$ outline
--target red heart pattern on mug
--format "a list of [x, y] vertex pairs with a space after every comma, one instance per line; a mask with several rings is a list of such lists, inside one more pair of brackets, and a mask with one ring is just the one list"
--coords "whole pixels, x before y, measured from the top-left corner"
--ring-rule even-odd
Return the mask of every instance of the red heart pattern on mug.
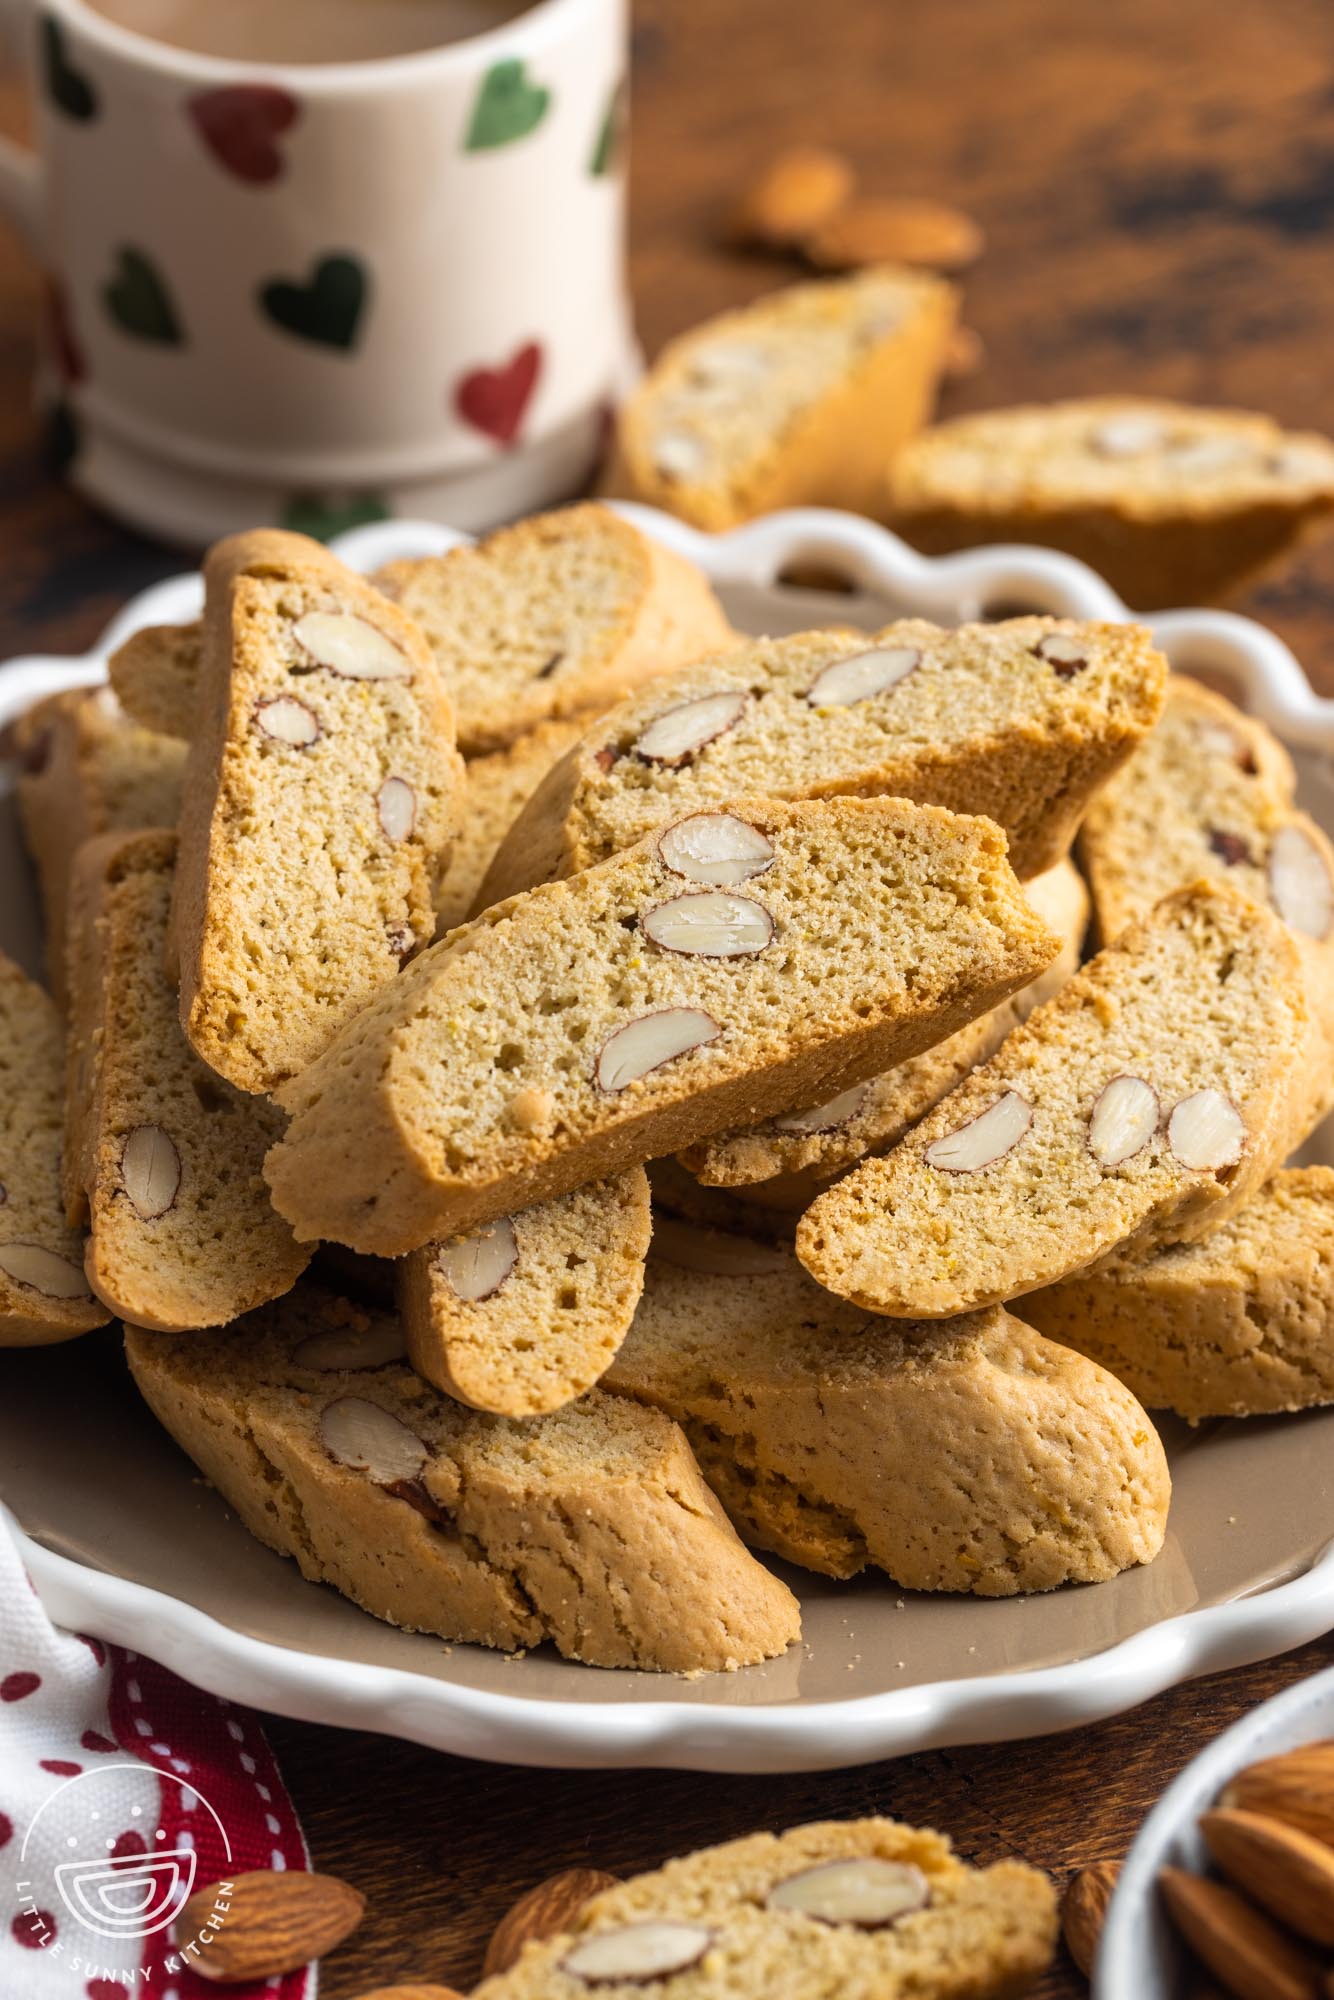
[[532, 340], [518, 349], [509, 361], [497, 367], [477, 367], [460, 378], [454, 390], [454, 407], [462, 420], [504, 448], [514, 444], [538, 382], [544, 358], [541, 343]]
[[189, 115], [208, 148], [223, 167], [240, 180], [257, 185], [270, 183], [282, 176], [288, 162], [276, 141], [293, 126], [300, 114], [300, 103], [286, 90], [266, 83], [222, 87], [195, 95], [189, 102]]

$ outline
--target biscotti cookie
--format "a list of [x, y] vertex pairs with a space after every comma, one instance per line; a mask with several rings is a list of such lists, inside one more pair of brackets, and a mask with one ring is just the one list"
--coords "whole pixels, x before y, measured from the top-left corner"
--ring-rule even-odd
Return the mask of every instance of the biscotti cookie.
[[144, 728], [187, 741], [193, 733], [195, 701], [200, 678], [203, 649], [203, 620], [184, 624], [145, 627], [132, 634], [108, 659], [108, 673], [111, 685], [127, 715]]
[[87, 688], [58, 694], [36, 705], [22, 717], [15, 733], [19, 755], [18, 801], [25, 842], [36, 866], [43, 905], [47, 979], [59, 1006], [65, 1005], [67, 912], [70, 877], [75, 854], [84, 841], [104, 833], [177, 823], [185, 761], [185, 745], [129, 722], [108, 689]]
[[91, 1230], [85, 1263], [94, 1291], [125, 1321], [169, 1331], [219, 1326], [291, 1288], [311, 1256], [272, 1208], [261, 1169], [265, 1151], [282, 1129], [277, 1107], [233, 1089], [197, 1056], [181, 1032], [176, 996], [163, 966], [176, 837], [161, 831], [101, 837], [79, 851], [72, 888], [70, 934], [70, 1035], [64, 1173], [68, 1219]]
[[304, 537], [260, 531], [217, 544], [207, 558], [205, 660], [186, 777], [172, 923], [179, 968], [181, 1022], [194, 1048], [213, 1069], [245, 1091], [265, 1092], [310, 1063], [345, 1023], [396, 978], [407, 955], [434, 935], [436, 881], [457, 825], [462, 782], [449, 702], [426, 643], [401, 611], [322, 548]]
[[[1066, 983], [1077, 971], [1088, 918], [1088, 895], [1078, 871], [1067, 861], [1025, 884], [1025, 894], [1046, 925], [1063, 940], [1062, 950], [1041, 975], [1006, 1001], [934, 1047], [824, 1105], [785, 1114], [746, 1131], [720, 1135], [683, 1154], [683, 1164], [709, 1186], [758, 1186], [763, 1201], [781, 1195], [781, 1207], [807, 1206], [826, 1181], [863, 1158], [888, 1150], [979, 1064], [988, 1059], [1013, 1028]], [[762, 1184], [781, 1178], [784, 1188], [764, 1193]]]
[[1103, 1363], [1151, 1408], [1168, 1408], [1191, 1421], [1276, 1413], [1334, 1402], [1334, 1169], [1320, 1167], [1279, 1172], [1243, 1209], [1202, 1241], [1163, 1249], [1139, 1262], [1118, 1258], [1111, 1267], [1030, 1295], [1023, 1310], [1045, 1332]]
[[[265, 1164], [276, 1204], [303, 1238], [326, 1237], [375, 1254], [396, 1255], [773, 1112], [826, 1099], [939, 1039], [1038, 975], [1060, 947], [1026, 902], [1005, 858], [1003, 836], [994, 825], [894, 800], [840, 800], [793, 805], [741, 799], [726, 812], [669, 826], [602, 866], [504, 903], [426, 952], [279, 1096], [292, 1124]], [[727, 889], [711, 887], [719, 838], [728, 856]]]
[[485, 876], [499, 846], [533, 791], [560, 757], [576, 742], [587, 725], [583, 719], [545, 723], [521, 737], [507, 749], [467, 762], [461, 826], [450, 855], [449, 867], [437, 891], [437, 936], [468, 920]]
[[[540, 881], [568, 876], [630, 845], [668, 818], [715, 807], [745, 793], [783, 798], [896, 796], [991, 817], [1008, 836], [1012, 864], [1022, 880], [1045, 871], [1063, 857], [1092, 795], [1147, 735], [1161, 709], [1167, 665], [1141, 628], [1028, 618], [947, 630], [920, 620], [902, 620], [872, 635], [825, 631], [754, 643], [683, 672], [609, 713], [565, 756], [536, 791], [502, 846], [484, 884], [481, 901], [494, 901]], [[728, 856], [719, 856], [711, 880], [727, 881]]]
[[680, 1429], [659, 1414], [595, 1391], [554, 1415], [518, 1422], [464, 1410], [405, 1367], [399, 1323], [306, 1285], [226, 1330], [179, 1336], [127, 1331], [126, 1350], [135, 1380], [154, 1412], [259, 1540], [296, 1560], [307, 1579], [331, 1584], [374, 1615], [405, 1628], [512, 1650], [551, 1639], [566, 1657], [601, 1666], [684, 1672], [734, 1668], [782, 1653], [798, 1634], [798, 1609], [790, 1592], [746, 1552], [704, 1483]]
[[1287, 433], [1267, 417], [1142, 398], [1108, 397], [994, 411], [958, 418], [921, 435], [894, 460], [890, 472], [892, 525], [917, 547], [931, 554], [994, 542], [1038, 542], [1089, 561], [1135, 609], [1210, 600], [1237, 585], [1292, 544], [1334, 507], [1334, 444], [1312, 433]]
[[884, 1158], [865, 1162], [814, 1203], [797, 1230], [798, 1255], [820, 1284], [871, 1309], [901, 1317], [942, 1317], [1018, 1296], [1074, 1274], [1131, 1241], [1138, 1250], [1203, 1234], [1248, 1200], [1303, 1134], [1323, 1086], [1323, 1041], [1312, 1027], [1298, 950], [1277, 918], [1224, 885], [1203, 883], [1173, 895], [1104, 950]]
[[59, 1017], [49, 996], [0, 953], [0, 1347], [37, 1345], [65, 1340], [106, 1323], [110, 1315], [94, 1295], [84, 1272], [84, 1236], [66, 1223], [61, 1192], [61, 1153], [65, 1082], [65, 1055]]
[[641, 1167], [613, 1177], [411, 1253], [396, 1263], [399, 1302], [411, 1363], [419, 1373], [466, 1405], [510, 1416], [531, 1416], [559, 1408], [600, 1380], [630, 1325], [643, 1285], [644, 1262], [651, 1231], [648, 1182]]
[[473, 2000], [585, 2000], [589, 1992], [629, 2000], [648, 1989], [674, 2000], [900, 2000], [1007, 2000], [1025, 1991], [1053, 1959], [1057, 1934], [1056, 1900], [1048, 1878], [1020, 1861], [1007, 1859], [980, 1870], [963, 1864], [942, 1835], [882, 1818], [808, 1824], [777, 1835], [762, 1832], [687, 1856], [597, 1894], [581, 1908], [567, 1932], [526, 1946], [513, 1969], [476, 1987]]
[[1142, 1407], [1114, 1376], [995, 1307], [946, 1322], [892, 1324], [821, 1292], [788, 1252], [765, 1252], [777, 1268], [755, 1270], [757, 1245], [733, 1238], [720, 1254], [704, 1244], [687, 1245], [689, 1269], [671, 1235], [651, 1257], [639, 1312], [603, 1384], [662, 1410], [683, 1425], [705, 1475], [746, 1541], [837, 1578], [877, 1565], [905, 1588], [1002, 1596], [1102, 1580], [1158, 1555], [1165, 1529], [1171, 1484], [1162, 1447]]
[[794, 286], [700, 325], [666, 347], [643, 383], [622, 406], [605, 486], [609, 492], [648, 502], [708, 530], [722, 530], [777, 508], [820, 503], [863, 513], [884, 514], [886, 465], [928, 418], [946, 360], [958, 303], [954, 289], [938, 279], [881, 267], [845, 280]]

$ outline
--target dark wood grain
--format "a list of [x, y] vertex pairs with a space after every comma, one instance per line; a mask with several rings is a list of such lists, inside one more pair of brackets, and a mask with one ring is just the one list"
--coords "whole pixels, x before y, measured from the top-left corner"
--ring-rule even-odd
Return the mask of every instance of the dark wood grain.
[[[740, 179], [787, 139], [833, 140], [853, 154], [870, 186], [955, 199], [985, 223], [989, 252], [968, 283], [968, 317], [987, 343], [984, 371], [949, 392], [950, 409], [1120, 387], [1264, 407], [1291, 423], [1334, 431], [1329, 332], [1334, 318], [1334, 50], [1326, 0], [1119, 0], [1099, 7], [1038, 0], [641, 0], [637, 10], [633, 271], [641, 327], [648, 349], [701, 316], [786, 280], [786, 265], [727, 254], [717, 243], [718, 211]], [[754, 1779], [662, 1773], [545, 1774], [472, 1764], [377, 1738], [276, 1721], [271, 1729], [320, 1866], [348, 1876], [370, 1900], [365, 1926], [327, 1965], [322, 1992], [335, 2000], [411, 1975], [470, 1985], [490, 1928], [515, 1896], [551, 1870], [578, 1862], [623, 1871], [755, 1827], [882, 1808], [942, 1826], [981, 1861], [1013, 1850], [1063, 1876], [1088, 1860], [1120, 1854], [1158, 1791], [1205, 1741], [1252, 1705], [1334, 1658], [1328, 1642], [1276, 1662], [1192, 1684], [1098, 1728], [1030, 1743], [939, 1752], [842, 1774]], [[21, 250], [0, 244], [0, 651], [83, 646], [127, 593], [179, 566], [178, 558], [99, 520], [50, 478], [26, 387], [38, 286]], [[1318, 686], [1334, 691], [1334, 540], [1327, 540], [1244, 601], [1294, 645]], [[1083, 1981], [1062, 1961], [1042, 1990], [1048, 2000], [1082, 1993]], [[20, 116], [14, 90], [0, 108]]]

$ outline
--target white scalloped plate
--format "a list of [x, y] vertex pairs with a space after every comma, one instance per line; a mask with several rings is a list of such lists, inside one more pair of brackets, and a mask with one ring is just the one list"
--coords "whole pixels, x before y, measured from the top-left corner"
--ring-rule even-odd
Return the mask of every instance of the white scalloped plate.
[[[1136, 1704], [1174, 1682], [1293, 1648], [1334, 1625], [1334, 1411], [1191, 1430], [1166, 1423], [1175, 1491], [1167, 1545], [1157, 1562], [1106, 1584], [1011, 1601], [914, 1596], [875, 1576], [847, 1585], [784, 1569], [802, 1601], [804, 1642], [768, 1666], [693, 1681], [577, 1667], [543, 1648], [521, 1660], [397, 1631], [373, 1620], [252, 1540], [136, 1401], [110, 1333], [64, 1347], [0, 1354], [0, 1492], [13, 1512], [38, 1589], [60, 1622], [145, 1649], [196, 1683], [274, 1712], [388, 1733], [475, 1757], [557, 1766], [666, 1765], [731, 1772], [836, 1767], [942, 1744], [1025, 1736], [1093, 1721]], [[623, 511], [710, 572], [741, 629], [783, 631], [826, 622], [876, 623], [911, 612], [951, 623], [1012, 606], [1120, 620], [1130, 614], [1103, 582], [1075, 561], [1035, 548], [986, 549], [929, 562], [869, 522], [820, 510], [792, 511], [712, 539], [642, 508]], [[1255, 624], [1227, 613], [1188, 610], [1153, 621], [1174, 664], [1227, 680], [1295, 749], [1306, 805], [1334, 829], [1334, 704], [1316, 698], [1287, 648]], [[0, 675], [0, 727], [48, 691], [101, 680], [108, 651], [140, 624], [191, 618], [202, 601], [197, 575], [164, 582], [130, 604], [87, 657], [12, 661]], [[36, 916], [7, 783], [0, 786], [0, 944], [31, 965], [37, 954]], [[435, 526], [394, 522], [354, 531], [334, 545], [356, 567], [438, 550], [455, 538]], [[796, 563], [818, 563], [852, 580], [855, 591], [838, 597], [783, 587], [777, 580]], [[1322, 1135], [1307, 1156], [1334, 1158]]]

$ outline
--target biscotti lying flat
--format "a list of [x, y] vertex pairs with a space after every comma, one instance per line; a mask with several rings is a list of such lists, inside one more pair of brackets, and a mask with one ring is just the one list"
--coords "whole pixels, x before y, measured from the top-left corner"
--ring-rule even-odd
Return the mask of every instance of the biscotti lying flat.
[[203, 646], [203, 620], [185, 624], [145, 627], [132, 634], [108, 659], [108, 672], [111, 685], [127, 715], [142, 727], [187, 741], [193, 733], [195, 704], [202, 666]]
[[163, 960], [172, 886], [175, 835], [159, 831], [105, 836], [81, 848], [72, 885], [70, 936], [70, 1039], [64, 1168], [69, 1221], [91, 1229], [85, 1264], [95, 1292], [113, 1312], [130, 1323], [169, 1331], [220, 1326], [292, 1287], [311, 1256], [271, 1206], [261, 1169], [265, 1151], [282, 1129], [277, 1107], [237, 1091], [203, 1063], [184, 1038]]
[[473, 2000], [585, 2000], [591, 1990], [623, 2000], [647, 1990], [677, 2000], [931, 2000], [1013, 2000], [1052, 1962], [1057, 1938], [1056, 1898], [1047, 1877], [1021, 1862], [1007, 1859], [979, 1871], [959, 1862], [944, 1836], [881, 1818], [809, 1824], [780, 1834], [760, 1833], [687, 1856], [599, 1893], [583, 1906], [567, 1932], [526, 1946], [513, 1969], [476, 1987]]
[[681, 1253], [669, 1233], [661, 1256], [655, 1247], [636, 1320], [604, 1383], [664, 1411], [683, 1425], [706, 1477], [745, 1540], [809, 1568], [843, 1578], [875, 1564], [905, 1588], [1001, 1596], [1105, 1579], [1159, 1553], [1171, 1486], [1161, 1443], [1135, 1397], [1104, 1369], [1033, 1331], [998, 1307], [941, 1323], [868, 1322], [863, 1311], [822, 1293], [788, 1253], [770, 1252], [776, 1269], [736, 1275], [755, 1259], [755, 1245], [739, 1241], [721, 1256], [696, 1245], [689, 1270], [671, 1261]]
[[484, 903], [603, 861], [669, 818], [709, 808], [746, 793], [782, 798], [897, 796], [991, 817], [1008, 835], [1012, 865], [1023, 880], [1061, 860], [1096, 787], [1110, 776], [1152, 728], [1161, 708], [1167, 666], [1142, 628], [1027, 618], [947, 630], [920, 620], [903, 620], [869, 636], [845, 630], [758, 641], [684, 671], [614, 710], [573, 748], [536, 791], [498, 854], [481, 892]]
[[746, 1131], [721, 1135], [683, 1154], [683, 1164], [708, 1186], [748, 1186], [783, 1177], [783, 1206], [806, 1206], [828, 1179], [866, 1156], [887, 1151], [997, 1047], [1036, 1006], [1053, 996], [1077, 971], [1088, 918], [1088, 895], [1078, 871], [1067, 860], [1025, 885], [1025, 895], [1046, 924], [1064, 941], [1060, 954], [1038, 978], [1011, 998], [934, 1047], [828, 1103], [803, 1112], [790, 1112]]
[[[838, 800], [795, 805], [740, 799], [728, 810], [675, 823], [599, 867], [504, 903], [425, 953], [279, 1096], [292, 1124], [265, 1164], [276, 1205], [303, 1238], [326, 1237], [370, 1253], [394, 1256], [781, 1109], [821, 1102], [943, 1037], [1038, 975], [1060, 949], [1015, 882], [996, 826], [896, 800]], [[725, 888], [715, 887], [717, 854], [726, 855]]]
[[1015, 1298], [1084, 1269], [1131, 1241], [1139, 1250], [1200, 1235], [1250, 1198], [1308, 1128], [1324, 1085], [1324, 1042], [1311, 1026], [1300, 955], [1278, 919], [1225, 886], [1203, 883], [1171, 896], [1104, 950], [884, 1158], [865, 1162], [813, 1204], [797, 1230], [798, 1255], [820, 1284], [871, 1309], [901, 1317], [940, 1317]]
[[443, 935], [468, 919], [498, 847], [535, 788], [587, 727], [584, 719], [545, 723], [516, 740], [508, 749], [472, 759], [467, 763], [461, 825], [450, 855], [448, 869], [437, 890], [437, 935]]
[[0, 954], [0, 1347], [36, 1345], [66, 1340], [105, 1323], [110, 1315], [93, 1294], [84, 1271], [82, 1234], [66, 1223], [60, 1186], [65, 1057], [59, 1017], [49, 996]]
[[157, 1416], [261, 1542], [295, 1558], [307, 1579], [331, 1584], [374, 1615], [404, 1627], [511, 1650], [552, 1638], [563, 1655], [595, 1665], [684, 1672], [742, 1666], [782, 1652], [797, 1635], [799, 1613], [790, 1592], [746, 1553], [704, 1483], [680, 1430], [663, 1416], [596, 1392], [552, 1416], [517, 1423], [464, 1410], [404, 1367], [398, 1323], [305, 1285], [287, 1298], [220, 1332], [176, 1336], [127, 1330], [126, 1349], [134, 1379]]
[[182, 744], [129, 722], [108, 689], [87, 688], [56, 694], [27, 712], [16, 730], [20, 759], [18, 801], [25, 842], [36, 866], [43, 904], [48, 985], [59, 1006], [65, 1006], [67, 910], [70, 878], [75, 854], [83, 841], [112, 831], [176, 824], [186, 755]]
[[460, 747], [470, 756], [502, 747], [544, 722], [604, 710], [644, 682], [730, 643], [736, 635], [701, 571], [604, 507], [591, 503], [538, 515], [436, 558], [397, 562], [378, 573], [374, 581], [414, 619], [431, 646], [456, 706]]
[[725, 529], [778, 507], [822, 503], [873, 515], [883, 512], [889, 458], [926, 422], [943, 369], [956, 313], [956, 293], [940, 280], [882, 267], [842, 281], [792, 287], [699, 326], [665, 348], [645, 381], [622, 407], [605, 490], [651, 503], [709, 530]]
[[1152, 1408], [1169, 1408], [1191, 1421], [1274, 1413], [1334, 1402], [1334, 1169], [1319, 1167], [1279, 1172], [1244, 1208], [1201, 1242], [1173, 1246], [1137, 1262], [1120, 1258], [1109, 1268], [1030, 1295], [1023, 1306], [1035, 1325], [1100, 1361]]
[[436, 882], [457, 823], [462, 777], [448, 699], [424, 640], [402, 612], [315, 543], [292, 535], [260, 532], [219, 543], [207, 558], [204, 662], [181, 821], [173, 921], [182, 1025], [194, 1048], [213, 1069], [245, 1091], [266, 1092], [303, 1067], [398, 974], [405, 958], [434, 935]]
[[931, 554], [992, 542], [1039, 542], [1087, 560], [1136, 609], [1209, 600], [1245, 580], [1334, 508], [1334, 445], [1319, 435], [1286, 433], [1268, 417], [1141, 398], [1116, 397], [1012, 408], [959, 418], [923, 434], [898, 455], [891, 468], [890, 522], [914, 545]]
[[642, 1289], [651, 1226], [648, 1181], [640, 1167], [511, 1216], [501, 1216], [461, 1236], [425, 1246], [396, 1262], [398, 1299], [411, 1362], [417, 1372], [465, 1404], [510, 1416], [536, 1415], [559, 1408], [600, 1380], [630, 1326]]

